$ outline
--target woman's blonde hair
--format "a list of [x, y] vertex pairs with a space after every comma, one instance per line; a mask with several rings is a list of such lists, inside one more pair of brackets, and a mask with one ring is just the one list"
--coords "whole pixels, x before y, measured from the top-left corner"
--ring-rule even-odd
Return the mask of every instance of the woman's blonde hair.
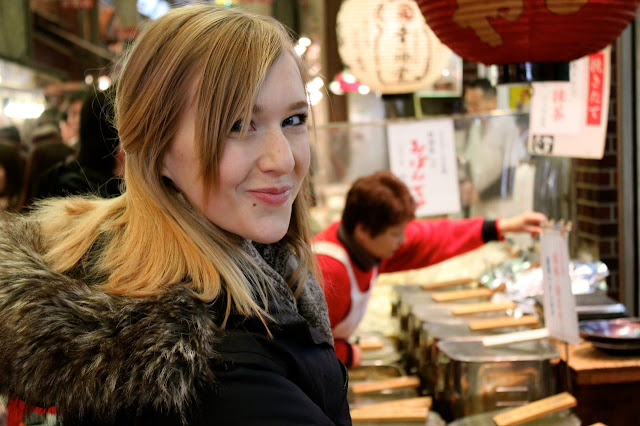
[[[303, 80], [305, 75], [303, 65], [294, 53], [291, 38], [283, 26], [271, 18], [237, 10], [206, 5], [195, 5], [174, 9], [144, 29], [124, 60], [115, 102], [116, 122], [122, 147], [126, 154], [125, 177], [126, 191], [118, 198], [102, 201], [78, 198], [45, 203], [34, 213], [41, 218], [47, 251], [45, 260], [61, 271], [71, 271], [90, 251], [99, 253], [90, 273], [96, 276], [105, 276], [104, 289], [112, 294], [139, 297], [158, 294], [171, 285], [186, 282], [202, 300], [209, 301], [224, 293], [226, 297], [226, 319], [232, 308], [243, 315], [260, 317], [264, 321], [270, 287], [264, 285], [264, 274], [240, 247], [240, 237], [227, 233], [209, 222], [162, 174], [163, 158], [177, 130], [181, 115], [190, 100], [188, 95], [194, 92], [197, 109], [195, 136], [201, 159], [201, 175], [207, 191], [216, 179], [223, 142], [236, 121], [249, 122], [254, 102], [267, 72], [281, 54], [291, 54], [298, 63]], [[299, 266], [289, 283], [297, 297], [309, 272], [314, 272], [314, 258], [308, 246], [311, 234], [308, 224], [308, 177], [294, 203], [289, 228], [284, 239], [299, 259]]]

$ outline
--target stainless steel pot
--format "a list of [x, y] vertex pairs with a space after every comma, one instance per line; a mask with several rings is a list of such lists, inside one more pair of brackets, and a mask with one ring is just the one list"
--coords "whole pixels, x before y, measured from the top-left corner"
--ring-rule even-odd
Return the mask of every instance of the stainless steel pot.
[[437, 345], [439, 352], [437, 363], [437, 378], [434, 390], [434, 407], [447, 420], [507, 407], [520, 405], [552, 395], [555, 390], [554, 374], [552, 372], [551, 360], [559, 356], [558, 350], [548, 341], [531, 341], [493, 347], [483, 347], [482, 336], [443, 339]]
[[[480, 319], [504, 317], [506, 314], [506, 310], [501, 311], [485, 312], [461, 316], [455, 316], [451, 310], [459, 303], [452, 303], [450, 304], [439, 304], [416, 306], [409, 317], [408, 324], [408, 332], [406, 333], [405, 358], [408, 368], [417, 368], [421, 347], [420, 341], [428, 337], [423, 334], [429, 332], [430, 328], [425, 328], [424, 324], [430, 324], [445, 323], [449, 324], [454, 323], [459, 324], [459, 332], [446, 337], [455, 337], [460, 333], [461, 336], [474, 335], [481, 335], [484, 333], [477, 333], [471, 334], [464, 332], [465, 326], [468, 330], [468, 322]], [[496, 334], [493, 332], [486, 332], [483, 334]]]
[[500, 334], [508, 332], [522, 331], [529, 328], [525, 327], [497, 328], [492, 330], [478, 331], [474, 331], [469, 328], [468, 322], [463, 318], [451, 318], [433, 322], [424, 322], [419, 333], [419, 343], [414, 355], [417, 366], [417, 374], [421, 377], [424, 387], [423, 392], [428, 395], [433, 395], [437, 379], [437, 362], [439, 355], [439, 351], [437, 343], [446, 339]]

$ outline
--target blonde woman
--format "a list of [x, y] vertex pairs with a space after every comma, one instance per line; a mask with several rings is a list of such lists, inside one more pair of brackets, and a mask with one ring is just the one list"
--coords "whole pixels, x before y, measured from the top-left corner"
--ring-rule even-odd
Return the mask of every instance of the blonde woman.
[[0, 225], [0, 392], [41, 407], [55, 406], [65, 424], [314, 425], [349, 424], [346, 370], [335, 357], [325, 301], [315, 275], [307, 218], [307, 173], [310, 159], [309, 141], [305, 124], [308, 109], [302, 66], [283, 27], [271, 19], [231, 9], [202, 5], [177, 8], [147, 27], [132, 47], [119, 79], [115, 103], [117, 128], [126, 157], [125, 176], [126, 192], [111, 200], [72, 198], [45, 202], [28, 217], [5, 217]]

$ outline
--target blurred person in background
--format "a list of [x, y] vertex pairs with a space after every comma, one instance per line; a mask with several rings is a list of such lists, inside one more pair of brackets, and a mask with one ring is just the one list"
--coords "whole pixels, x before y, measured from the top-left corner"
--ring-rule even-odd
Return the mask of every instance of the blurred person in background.
[[464, 105], [467, 113], [484, 115], [474, 119], [468, 131], [466, 145], [464, 149], [462, 170], [467, 172], [460, 185], [462, 204], [468, 207], [469, 217], [484, 216], [493, 217], [514, 215], [518, 212], [510, 201], [513, 193], [515, 170], [521, 158], [526, 155], [526, 147], [521, 146], [520, 132], [513, 116], [507, 115], [490, 116], [486, 115], [497, 108], [497, 91], [487, 79], [477, 79], [468, 84], [464, 91]]
[[95, 91], [89, 94], [85, 99], [80, 112], [80, 122], [78, 146], [78, 153], [68, 160], [59, 163], [44, 173], [38, 181], [34, 195], [37, 199], [56, 196], [77, 195], [91, 193], [106, 198], [120, 195], [120, 177], [124, 170], [124, 153], [120, 150], [117, 131], [113, 125], [114, 118], [113, 101], [115, 94], [115, 89], [111, 89], [105, 92]]
[[19, 209], [23, 211], [28, 209], [36, 198], [36, 192], [38, 183], [41, 176], [45, 171], [74, 154], [73, 149], [60, 141], [56, 142], [46, 142], [37, 144], [32, 148], [27, 157], [26, 161], [24, 177], [19, 205]]
[[0, 140], [0, 211], [17, 211], [19, 208], [22, 186], [24, 170], [24, 160], [17, 145], [16, 144]]
[[63, 142], [71, 147], [75, 147], [78, 141], [79, 136], [80, 116], [82, 105], [88, 94], [87, 90], [81, 89], [71, 94], [68, 100], [68, 105], [65, 111], [62, 115], [59, 125]]
[[0, 127], [0, 141], [9, 143], [13, 144], [21, 149], [23, 149], [21, 136], [18, 128], [14, 125], [9, 125]]
[[61, 139], [60, 129], [57, 123], [47, 122], [43, 122], [41, 123], [37, 123], [35, 127], [33, 127], [30, 133], [30, 143], [31, 149], [38, 145], [50, 143], [62, 143], [62, 137]]
[[529, 212], [509, 218], [490, 220], [482, 218], [465, 219], [415, 220], [415, 202], [407, 186], [397, 177], [387, 170], [357, 179], [348, 192], [341, 221], [335, 222], [314, 237], [313, 248], [325, 282], [324, 291], [338, 358], [349, 367], [358, 366], [361, 356], [359, 345], [350, 343], [349, 339], [364, 316], [373, 285], [378, 273], [395, 272], [426, 267], [477, 248], [490, 241], [501, 240], [506, 233], [530, 233], [536, 235], [541, 231], [540, 225], [547, 218], [541, 213]]

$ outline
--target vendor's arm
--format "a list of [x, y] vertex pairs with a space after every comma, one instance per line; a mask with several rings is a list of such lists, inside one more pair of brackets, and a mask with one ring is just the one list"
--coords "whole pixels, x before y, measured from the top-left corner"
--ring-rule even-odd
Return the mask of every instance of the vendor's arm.
[[533, 236], [536, 236], [540, 234], [542, 230], [541, 225], [548, 219], [544, 214], [537, 212], [526, 212], [516, 216], [499, 220], [497, 224], [498, 231], [500, 235], [504, 235], [508, 233], [529, 233]]
[[394, 254], [390, 259], [383, 261], [380, 267], [380, 272], [389, 272], [420, 268], [428, 266], [480, 247], [485, 243], [499, 238], [496, 222], [479, 218], [468, 219], [414, 220], [409, 223], [405, 230], [406, 241]]
[[467, 252], [479, 247], [488, 241], [502, 240], [505, 234], [527, 232], [534, 236], [538, 235], [541, 231], [541, 224], [547, 220], [544, 214], [536, 212], [527, 212], [516, 216], [493, 221], [480, 218], [455, 220], [449, 219], [430, 221], [413, 221], [408, 224], [405, 231], [406, 241], [390, 259], [383, 261], [380, 268], [380, 272], [389, 272], [420, 268], [428, 266]]

